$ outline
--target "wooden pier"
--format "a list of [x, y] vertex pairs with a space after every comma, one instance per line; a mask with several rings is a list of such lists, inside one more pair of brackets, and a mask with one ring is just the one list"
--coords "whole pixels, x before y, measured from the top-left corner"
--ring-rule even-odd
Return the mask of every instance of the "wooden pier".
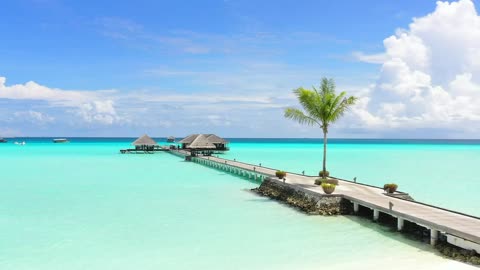
[[[480, 218], [473, 216], [414, 201], [407, 200], [387, 195], [382, 188], [362, 184], [340, 179], [339, 184], [335, 191], [335, 195], [339, 195], [348, 200], [353, 204], [354, 212], [358, 212], [360, 207], [365, 207], [373, 210], [373, 219], [378, 220], [380, 213], [389, 215], [397, 219], [397, 229], [401, 231], [404, 225], [404, 221], [415, 223], [430, 230], [430, 242], [432, 246], [436, 244], [440, 234], [444, 235], [449, 243], [462, 248], [475, 251], [480, 254]], [[263, 167], [262, 166], [224, 159], [212, 156], [209, 157], [200, 156], [188, 158], [192, 161], [207, 166], [222, 170], [258, 181], [262, 181], [267, 177], [280, 182], [275, 176], [276, 169]], [[287, 172], [286, 183], [292, 186], [293, 188], [320, 194], [325, 194], [320, 186], [314, 184], [314, 180], [319, 177], [303, 175]], [[170, 150], [172, 154], [186, 157], [190, 153], [183, 151]]]
[[120, 153], [125, 154], [152, 154], [156, 152], [165, 152], [169, 151], [169, 148], [167, 147], [157, 147], [153, 148], [143, 149], [136, 148], [126, 149], [122, 149], [121, 148]]

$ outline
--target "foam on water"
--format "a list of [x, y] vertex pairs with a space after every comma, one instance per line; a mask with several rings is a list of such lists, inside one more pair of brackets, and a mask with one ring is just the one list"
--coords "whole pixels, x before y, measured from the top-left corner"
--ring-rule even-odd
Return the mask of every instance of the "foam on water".
[[[94, 269], [318, 269], [324, 267], [331, 269], [373, 269], [380, 267], [403, 269], [410, 266], [419, 269], [466, 269], [471, 267], [436, 256], [428, 245], [406, 239], [399, 234], [366, 220], [353, 217], [328, 217], [308, 216], [286, 206], [248, 192], [257, 184], [197, 164], [184, 162], [179, 158], [166, 153], [151, 155], [119, 155], [118, 149], [129, 146], [127, 141], [69, 143], [61, 145], [27, 141], [27, 146], [0, 145], [0, 163], [2, 168], [0, 206], [0, 269]], [[282, 160], [276, 153], [289, 153], [284, 145], [278, 150], [270, 145], [258, 148], [268, 152], [257, 151], [266, 158], [269, 151], [273, 151], [271, 163], [295, 168], [304, 152], [297, 150], [300, 154], [295, 158]], [[247, 158], [248, 149], [253, 146], [232, 144], [232, 152], [227, 155]]]

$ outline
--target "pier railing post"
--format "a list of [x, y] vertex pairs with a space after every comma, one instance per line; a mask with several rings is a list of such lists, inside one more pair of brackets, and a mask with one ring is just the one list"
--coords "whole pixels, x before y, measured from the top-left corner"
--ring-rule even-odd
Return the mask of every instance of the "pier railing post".
[[379, 211], [378, 209], [374, 209], [373, 212], [373, 219], [374, 221], [378, 221], [379, 217]]
[[438, 232], [439, 234], [438, 230], [436, 230], [432, 228], [430, 230], [430, 244], [433, 246], [435, 246], [438, 240]]
[[404, 219], [400, 217], [398, 217], [397, 220], [397, 229], [398, 231], [402, 231], [404, 226]]

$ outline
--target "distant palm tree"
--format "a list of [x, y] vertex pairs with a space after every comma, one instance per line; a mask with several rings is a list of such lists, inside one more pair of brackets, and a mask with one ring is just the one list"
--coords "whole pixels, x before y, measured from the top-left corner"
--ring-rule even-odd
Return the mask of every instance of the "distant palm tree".
[[317, 125], [322, 129], [324, 137], [323, 166], [323, 171], [322, 178], [326, 178], [327, 174], [326, 165], [327, 141], [327, 135], [330, 125], [336, 121], [356, 102], [357, 98], [353, 96], [346, 97], [346, 92], [341, 92], [338, 96], [335, 92], [335, 83], [333, 79], [324, 78], [323, 77], [319, 91], [315, 87], [311, 90], [300, 88], [293, 90], [303, 108], [303, 111], [295, 108], [286, 108], [284, 114], [285, 118], [293, 119], [301, 124], [305, 124], [313, 126]]

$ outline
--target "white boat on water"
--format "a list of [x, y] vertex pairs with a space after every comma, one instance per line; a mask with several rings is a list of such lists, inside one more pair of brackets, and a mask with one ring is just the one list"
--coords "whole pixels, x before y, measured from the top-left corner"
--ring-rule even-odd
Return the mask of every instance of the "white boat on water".
[[56, 143], [68, 143], [69, 141], [65, 138], [56, 138], [58, 139], [53, 139], [53, 142]]
[[25, 141], [19, 142], [15, 141], [14, 144], [17, 145], [22, 145], [20, 146], [26, 145], [26, 142]]

